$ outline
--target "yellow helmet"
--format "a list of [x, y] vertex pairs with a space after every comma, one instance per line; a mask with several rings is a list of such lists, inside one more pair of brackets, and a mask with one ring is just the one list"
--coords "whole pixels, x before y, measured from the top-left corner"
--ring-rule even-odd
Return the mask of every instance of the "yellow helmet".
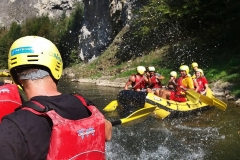
[[195, 73], [196, 72], [200, 72], [201, 76], [204, 76], [204, 73], [202, 69], [196, 69]]
[[171, 71], [170, 74], [170, 76], [172, 76], [176, 78], [177, 76], [177, 72], [175, 71]]
[[147, 69], [143, 66], [138, 66], [137, 68], [137, 72], [142, 75], [143, 75], [146, 70]]
[[151, 66], [149, 68], [148, 66], [148, 71], [153, 72], [155, 72], [155, 67]]
[[57, 48], [52, 42], [45, 38], [37, 36], [27, 36], [18, 39], [13, 43], [9, 51], [8, 58], [8, 68], [12, 77], [16, 84], [18, 84], [16, 72], [15, 74], [14, 71], [17, 67], [33, 65], [38, 65], [46, 67], [50, 70], [52, 76], [55, 80], [59, 80], [62, 74], [63, 66], [63, 64], [61, 56]]
[[192, 68], [197, 67], [198, 67], [198, 64], [195, 62], [192, 63]]
[[189, 74], [189, 67], [187, 65], [184, 65], [180, 66], [179, 70], [186, 71], [186, 74]]

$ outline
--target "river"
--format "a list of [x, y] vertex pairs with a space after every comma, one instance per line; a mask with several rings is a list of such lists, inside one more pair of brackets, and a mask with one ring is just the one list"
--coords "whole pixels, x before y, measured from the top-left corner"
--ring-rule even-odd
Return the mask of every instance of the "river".
[[[205, 160], [213, 160], [240, 159], [240, 120], [239, 122], [240, 109], [233, 104], [229, 103], [226, 111], [222, 111], [216, 108], [211, 109], [198, 114], [185, 117], [181, 117], [161, 120], [151, 116], [145, 121], [128, 127], [120, 126], [115, 126], [113, 129], [113, 135], [112, 140], [106, 143], [106, 152], [108, 160], [157, 160], [161, 159], [165, 160], [180, 159], [184, 160], [188, 159]], [[118, 93], [122, 88], [105, 87], [82, 83], [74, 83], [62, 80], [59, 84], [59, 90], [65, 92], [71, 93], [72, 92], [80, 93], [87, 98], [93, 101], [106, 118], [112, 121], [125, 117], [119, 117], [117, 111], [107, 113], [102, 110], [107, 104], [116, 98]]]
[[[226, 111], [222, 111], [216, 108], [214, 108], [201, 112], [196, 115], [192, 115], [185, 117], [171, 118], [167, 118], [163, 120], [151, 116], [143, 122], [131, 126], [125, 127], [120, 125], [113, 127], [113, 135], [112, 140], [106, 143], [106, 156], [108, 160], [172, 160], [176, 159], [181, 160], [224, 160], [229, 159], [234, 160], [240, 159], [240, 120], [239, 122], [240, 108], [228, 102], [228, 106]], [[93, 101], [101, 112], [105, 115], [106, 119], [113, 121], [123, 117], [119, 117], [117, 111], [107, 113], [102, 110], [107, 104], [116, 98], [118, 93], [122, 88], [105, 87], [82, 83], [75, 83], [64, 80], [60, 80], [58, 87], [61, 92], [70, 93], [80, 93], [88, 99]]]

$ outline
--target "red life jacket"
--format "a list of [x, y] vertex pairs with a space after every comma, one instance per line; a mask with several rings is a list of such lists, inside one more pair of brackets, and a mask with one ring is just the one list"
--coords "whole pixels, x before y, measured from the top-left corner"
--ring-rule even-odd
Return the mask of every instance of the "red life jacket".
[[196, 79], [199, 87], [198, 90], [199, 93], [205, 90], [206, 88], [205, 89], [205, 84], [208, 84], [208, 82], [206, 78], [204, 77], [200, 77]]
[[5, 84], [1, 86], [0, 87], [0, 123], [2, 118], [2, 117], [13, 112], [14, 112], [14, 110], [22, 104], [21, 98], [19, 93], [17, 85], [13, 84]]
[[[92, 115], [90, 117], [82, 119], [76, 120], [72, 120], [66, 119], [57, 114], [54, 110], [47, 111], [42, 113], [37, 110], [36, 111], [36, 107], [28, 106], [22, 108], [30, 111], [38, 115], [49, 116], [52, 120], [53, 124], [49, 150], [47, 157], [48, 160], [59, 160], [66, 159], [83, 160], [87, 159], [92, 160], [94, 159], [103, 160], [105, 159], [105, 128], [104, 117], [98, 109], [94, 105], [87, 106], [86, 102], [83, 97], [79, 95], [74, 95], [91, 111]], [[46, 109], [46, 107], [41, 105], [37, 102], [33, 102], [36, 106]]]
[[162, 88], [161, 82], [158, 80], [156, 75], [152, 76], [150, 80], [151, 80], [151, 83], [150, 88]]
[[186, 102], [187, 99], [186, 98], [184, 94], [184, 92], [182, 88], [179, 87], [181, 86], [185, 87], [182, 82], [183, 78], [184, 77], [178, 77], [180, 78], [176, 78], [175, 80], [177, 84], [177, 86], [175, 91], [171, 91], [170, 98], [170, 100], [173, 100], [179, 102]]
[[181, 91], [182, 93], [183, 89], [179, 87], [182, 86], [183, 86], [182, 79], [183, 81], [183, 77], [180, 77], [176, 79], [177, 87], [176, 86], [176, 91], [180, 93]]
[[134, 90], [141, 89], [145, 89], [146, 87], [146, 83], [144, 77], [145, 76], [136, 75], [132, 75], [135, 76], [135, 81], [136, 82], [132, 83], [132, 88], [133, 86]]

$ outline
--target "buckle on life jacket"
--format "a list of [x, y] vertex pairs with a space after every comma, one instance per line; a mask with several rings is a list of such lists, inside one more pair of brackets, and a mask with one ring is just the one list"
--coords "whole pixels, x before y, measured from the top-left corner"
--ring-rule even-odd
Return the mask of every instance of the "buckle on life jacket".
[[43, 105], [37, 102], [33, 101], [26, 101], [28, 102], [24, 102], [17, 110], [24, 108], [30, 108], [36, 111], [41, 113], [45, 113], [51, 110], [54, 110], [50, 107], [48, 106], [50, 105]]

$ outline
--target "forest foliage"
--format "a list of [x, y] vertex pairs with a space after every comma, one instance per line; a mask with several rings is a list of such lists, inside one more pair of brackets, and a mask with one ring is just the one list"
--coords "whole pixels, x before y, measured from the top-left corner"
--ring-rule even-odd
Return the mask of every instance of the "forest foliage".
[[[172, 64], [174, 65], [181, 63], [186, 63], [192, 61], [199, 60], [199, 56], [206, 57], [209, 55], [215, 57], [221, 49], [228, 48], [235, 48], [239, 43], [240, 29], [239, 31], [240, 23], [240, 2], [236, 0], [195, 0], [191, 1], [185, 0], [180, 0], [176, 1], [170, 0], [149, 0], [147, 5], [135, 11], [134, 15], [136, 15], [131, 25], [131, 29], [129, 33], [125, 35], [122, 49], [117, 53], [117, 57], [122, 60], [120, 63], [138, 56], [146, 55], [156, 48], [159, 48], [166, 45], [171, 45], [175, 44], [172, 50], [172, 54], [168, 54], [172, 57], [166, 57], [167, 63], [173, 56], [178, 57], [179, 61]], [[221, 56], [228, 58], [229, 57], [227, 52], [220, 52]], [[186, 54], [187, 52], [188, 56], [177, 56]], [[211, 61], [209, 58], [205, 63]], [[205, 50], [209, 48], [209, 52]]]

